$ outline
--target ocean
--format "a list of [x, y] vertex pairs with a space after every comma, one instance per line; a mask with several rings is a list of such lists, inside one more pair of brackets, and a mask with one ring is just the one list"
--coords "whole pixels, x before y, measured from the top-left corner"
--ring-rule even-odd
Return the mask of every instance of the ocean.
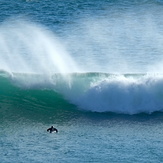
[[[47, 163], [51, 162], [58, 163], [146, 163], [163, 163], [163, 157], [163, 55], [163, 0], [107, 0], [1, 0], [0, 3], [0, 163]], [[58, 129], [58, 133], [48, 133], [47, 129], [52, 126]]]

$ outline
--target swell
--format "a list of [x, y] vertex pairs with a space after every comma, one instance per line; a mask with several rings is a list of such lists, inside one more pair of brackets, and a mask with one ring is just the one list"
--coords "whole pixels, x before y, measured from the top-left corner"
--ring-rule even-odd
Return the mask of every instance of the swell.
[[86, 112], [90, 112], [105, 113], [110, 112], [118, 114], [128, 114], [130, 115], [144, 113], [150, 114], [156, 112], [163, 112], [163, 79], [162, 75], [131, 74], [118, 74], [96, 73], [86, 73], [60, 74], [54, 74], [50, 76], [31, 74], [14, 74], [10, 75], [3, 72], [0, 76], [0, 99], [1, 115], [3, 114], [4, 117], [11, 113], [25, 115], [27, 111], [30, 116], [36, 116], [37, 112], [43, 116], [55, 116], [55, 114], [63, 112], [67, 112], [69, 115], [73, 112], [78, 113]]

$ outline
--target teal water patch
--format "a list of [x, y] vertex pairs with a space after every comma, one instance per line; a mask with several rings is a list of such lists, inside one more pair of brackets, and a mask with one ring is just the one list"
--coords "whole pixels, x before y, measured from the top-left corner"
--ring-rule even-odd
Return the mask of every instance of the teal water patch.
[[12, 122], [17, 122], [21, 123], [27, 119], [37, 121], [47, 121], [51, 119], [55, 119], [57, 121], [61, 121], [69, 115], [73, 112], [74, 106], [66, 101], [61, 95], [52, 90], [36, 89], [29, 89], [15, 86], [9, 78], [7, 78], [1, 77], [0, 84], [0, 110], [1, 122], [6, 121], [6, 120]]

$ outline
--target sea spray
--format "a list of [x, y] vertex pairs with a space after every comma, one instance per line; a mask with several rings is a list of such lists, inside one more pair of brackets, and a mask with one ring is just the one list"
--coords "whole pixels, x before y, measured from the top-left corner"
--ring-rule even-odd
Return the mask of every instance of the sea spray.
[[1, 24], [0, 29], [0, 69], [8, 72], [21, 73], [47, 74], [58, 73], [65, 74], [63, 73], [78, 71], [78, 69], [73, 59], [70, 55], [61, 44], [59, 40], [55, 35], [55, 34], [46, 28], [38, 24], [24, 20], [13, 20], [11, 19]]
[[[114, 5], [109, 7], [109, 10], [105, 11], [105, 16], [93, 14], [91, 17], [85, 17], [81, 19], [74, 25], [70, 29], [72, 30], [67, 29], [67, 47], [74, 55], [78, 54], [78, 58], [77, 56], [76, 59], [82, 68], [85, 67], [87, 72], [126, 73], [135, 73], [158, 72], [162, 73], [162, 67], [163, 59], [162, 55], [163, 47], [162, 49], [163, 40], [162, 23], [156, 22], [156, 19], [162, 20], [161, 13], [156, 15], [155, 13], [158, 12], [154, 6], [150, 10], [150, 14], [148, 10], [143, 9], [150, 6], [140, 6], [140, 8], [135, 7], [131, 10], [127, 8], [121, 11], [117, 7], [115, 10]], [[163, 11], [160, 7], [159, 12]]]

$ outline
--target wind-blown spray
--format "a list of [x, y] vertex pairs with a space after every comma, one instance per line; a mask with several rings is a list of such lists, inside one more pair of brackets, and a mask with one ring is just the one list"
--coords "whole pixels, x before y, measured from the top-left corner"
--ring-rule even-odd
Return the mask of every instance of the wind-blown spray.
[[59, 40], [55, 35], [55, 34], [41, 26], [37, 24], [22, 20], [18, 20], [14, 21], [11, 20], [7, 22], [0, 26], [0, 69], [12, 73], [12, 72], [19, 73], [37, 73], [42, 74], [63, 73], [61, 74], [75, 71], [79, 71], [75, 63], [72, 58], [64, 48], [61, 44]]

